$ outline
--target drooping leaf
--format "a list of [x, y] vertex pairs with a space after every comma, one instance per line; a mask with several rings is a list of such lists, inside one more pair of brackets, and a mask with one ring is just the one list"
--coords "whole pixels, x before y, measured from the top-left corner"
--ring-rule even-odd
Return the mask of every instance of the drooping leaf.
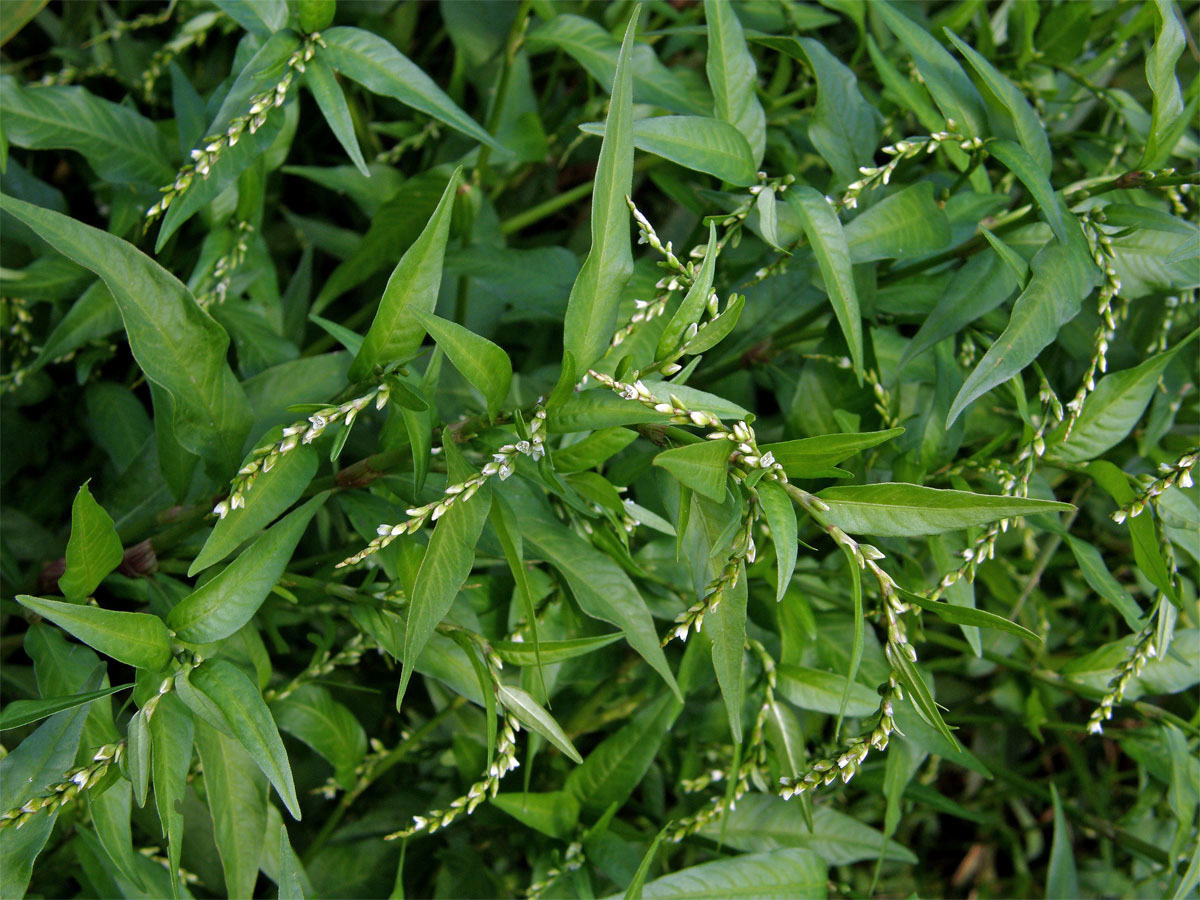
[[171, 642], [166, 625], [157, 616], [44, 599], [26, 595], [17, 595], [18, 602], [55, 624], [103, 654], [131, 666], [157, 671], [166, 667], [172, 658]]
[[329, 496], [327, 492], [315, 497], [270, 528], [220, 573], [173, 607], [167, 618], [167, 623], [179, 639], [196, 644], [220, 640], [234, 633], [251, 619], [284, 572], [300, 539], [312, 517]]
[[1022, 626], [1003, 617], [980, 609], [932, 600], [903, 590], [902, 595], [910, 602], [921, 608], [932, 612], [945, 621], [955, 624], [990, 628], [1014, 634], [1028, 641], [1038, 642], [1042, 640], [1037, 634]]
[[58, 583], [64, 595], [74, 602], [81, 602], [92, 594], [103, 578], [119, 565], [123, 558], [123, 549], [110, 516], [93, 498], [86, 482], [79, 489], [72, 504], [71, 521], [71, 532], [66, 551], [66, 568]]
[[798, 549], [798, 533], [795, 509], [790, 498], [781, 486], [771, 481], [761, 480], [756, 487], [758, 498], [770, 529], [777, 558], [776, 600], [781, 601], [791, 581], [796, 564]]
[[349, 375], [352, 381], [366, 378], [375, 366], [411, 358], [419, 350], [425, 329], [411, 313], [418, 311], [430, 313], [434, 308], [441, 283], [444, 255], [455, 197], [461, 173], [459, 168], [451, 177], [434, 212], [420, 235], [406, 251], [390, 277], [372, 324], [350, 368]]
[[508, 393], [512, 379], [512, 365], [507, 354], [499, 346], [456, 323], [425, 312], [414, 305], [410, 313], [438, 344], [461, 374], [484, 396], [489, 416], [495, 417]]
[[276, 725], [256, 686], [233, 664], [222, 658], [209, 658], [191, 671], [189, 681], [196, 690], [205, 696], [221, 711], [230, 731], [270, 781], [294, 818], [300, 820], [300, 810], [289, 762]]
[[362, 28], [339, 26], [322, 31], [325, 59], [336, 70], [376, 94], [393, 98], [406, 105], [425, 113], [470, 137], [497, 150], [505, 149], [450, 99], [425, 72], [384, 39]]
[[613, 335], [620, 293], [633, 270], [629, 218], [626, 200], [632, 189], [633, 147], [632, 93], [633, 73], [631, 56], [640, 8], [636, 8], [627, 28], [618, 59], [611, 100], [593, 188], [591, 219], [591, 248], [572, 287], [564, 322], [564, 351], [572, 353], [575, 363], [575, 381], [579, 379], [603, 353]]
[[753, 167], [757, 170], [765, 152], [766, 138], [766, 117], [756, 91], [756, 65], [746, 45], [744, 33], [736, 11], [736, 6], [728, 0], [711, 0], [705, 6], [708, 47], [706, 59], [706, 71], [714, 99], [714, 113], [716, 118], [735, 126], [747, 140], [752, 152]]
[[530, 695], [518, 688], [501, 684], [498, 689], [498, 695], [501, 702], [522, 724], [541, 735], [576, 763], [582, 763], [583, 759], [562, 729], [550, 714], [543, 709]]
[[724, 699], [734, 742], [741, 745], [743, 739], [742, 710], [744, 691], [744, 662], [746, 635], [747, 604], [748, 598], [744, 567], [740, 567], [736, 584], [726, 590], [718, 605], [706, 615], [703, 626], [712, 644], [712, 658], [719, 686]]
[[819, 498], [830, 507], [826, 515], [831, 522], [851, 534], [906, 537], [934, 534], [986, 524], [1003, 518], [1072, 510], [1071, 504], [1027, 498], [980, 494], [963, 491], [938, 489], [905, 483], [879, 483], [867, 485], [851, 485], [830, 487], [819, 493]]
[[10, 197], [1, 196], [0, 208], [27, 224], [64, 255], [96, 273], [105, 282], [121, 310], [134, 358], [150, 380], [166, 389], [174, 399], [174, 434], [184, 447], [205, 459], [217, 472], [230, 473], [236, 466], [251, 418], [245, 396], [225, 358], [229, 337], [196, 303], [187, 288], [171, 274], [125, 241], [72, 219]]
[[182, 848], [184, 819], [183, 802], [187, 786], [186, 779], [191, 766], [194, 737], [194, 723], [191, 715], [181, 701], [170, 693], [162, 696], [154, 715], [150, 717], [148, 724], [151, 741], [151, 764], [155, 804], [163, 832], [167, 839], [167, 854], [172, 870], [177, 870]]

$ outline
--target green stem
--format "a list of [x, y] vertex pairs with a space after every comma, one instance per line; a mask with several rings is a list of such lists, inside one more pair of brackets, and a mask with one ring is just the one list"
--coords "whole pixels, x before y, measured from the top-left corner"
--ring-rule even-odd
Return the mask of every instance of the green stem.
[[590, 194], [595, 182], [590, 180], [574, 187], [501, 222], [500, 231], [505, 235], [515, 233], [552, 215]]

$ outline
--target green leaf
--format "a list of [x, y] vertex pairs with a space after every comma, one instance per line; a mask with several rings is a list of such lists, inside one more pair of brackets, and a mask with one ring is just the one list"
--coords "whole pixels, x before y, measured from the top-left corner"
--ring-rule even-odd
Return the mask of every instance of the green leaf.
[[684, 353], [689, 356], [705, 353], [723, 340], [731, 333], [738, 322], [746, 300], [745, 295], [735, 295], [727, 303], [725, 307], [714, 319], [701, 323], [697, 334], [684, 344]]
[[1145, 149], [1138, 167], [1144, 169], [1156, 169], [1162, 166], [1172, 155], [1179, 137], [1186, 124], [1184, 104], [1176, 73], [1176, 66], [1186, 44], [1185, 33], [1178, 20], [1171, 0], [1155, 0], [1154, 7], [1157, 13], [1154, 43], [1146, 57], [1146, 77], [1153, 94], [1151, 121]]
[[151, 741], [145, 710], [140, 708], [130, 719], [127, 730], [127, 751], [126, 762], [129, 778], [133, 786], [133, 798], [139, 808], [143, 807], [148, 796], [150, 771]]
[[1110, 572], [1099, 549], [1091, 544], [1067, 534], [1066, 539], [1082, 574], [1088, 585], [1116, 608], [1130, 629], [1135, 632], [1140, 631], [1143, 626], [1141, 609], [1137, 602]]
[[[514, 514], [502, 496], [493, 493], [489, 519], [500, 541], [506, 561], [513, 576], [516, 590], [520, 598], [525, 619], [531, 629], [533, 649], [532, 663], [536, 665], [543, 694], [546, 695], [541, 644], [539, 640], [536, 607], [528, 571], [525, 567], [522, 534]], [[504, 651], [499, 648], [499, 643], [524, 648], [523, 642], [493, 642], [492, 647], [505, 661], [514, 662], [512, 656], [506, 656]], [[612, 636], [612, 640], [620, 638], [618, 634]], [[530, 663], [516, 663], [521, 666]]]
[[633, 271], [627, 198], [632, 190], [633, 152], [632, 85], [632, 50], [641, 7], [636, 7], [625, 34], [617, 64], [611, 100], [593, 188], [591, 216], [591, 247], [571, 290], [564, 322], [564, 351], [573, 354], [576, 366], [574, 380], [578, 381], [606, 350], [613, 335], [621, 292]]
[[230, 731], [270, 781], [294, 818], [300, 820], [301, 814], [288, 758], [275, 723], [257, 687], [233, 664], [223, 658], [210, 658], [190, 672], [189, 680], [193, 687], [219, 708], [227, 723]]
[[807, 64], [817, 81], [817, 99], [808, 128], [808, 138], [832, 170], [837, 183], [843, 186], [859, 179], [861, 166], [873, 165], [874, 152], [878, 143], [880, 114], [861, 95], [855, 73], [840, 61], [821, 43], [815, 39], [786, 36], [754, 37], [755, 42], [771, 47]]
[[[87, 716], [86, 708], [79, 707], [53, 715], [0, 761], [0, 807], [6, 811], [18, 808], [33, 797], [43, 794], [48, 786], [59, 782], [74, 762]], [[59, 808], [36, 816], [19, 829], [13, 829], [0, 844], [0, 890], [6, 898], [10, 897], [21, 900], [28, 886], [33, 864], [49, 838], [59, 814]], [[99, 681], [95, 679], [85, 686], [91, 688]]]
[[167, 623], [179, 639], [193, 643], [203, 643], [220, 640], [233, 634], [250, 620], [283, 574], [310, 520], [329, 496], [328, 492], [315, 497], [270, 528], [218, 575], [207, 582], [172, 608], [167, 618]]
[[30, 368], [36, 371], [54, 360], [67, 355], [94, 340], [106, 337], [122, 329], [121, 313], [105, 283], [97, 280], [81, 294], [47, 338], [35, 361]]
[[880, 0], [872, 7], [887, 26], [906, 46], [934, 99], [947, 119], [952, 119], [966, 137], [986, 137], [989, 133], [987, 126], [986, 111], [982, 98], [966, 74], [950, 54], [929, 32], [887, 3]]
[[442, 122], [479, 142], [501, 151], [505, 149], [448, 97], [426, 73], [384, 39], [368, 31], [359, 28], [340, 26], [324, 30], [321, 35], [325, 48], [322, 52], [327, 62], [339, 72], [357, 82], [376, 94], [393, 98]]
[[566, 791], [559, 790], [545, 793], [501, 793], [491, 799], [491, 804], [502, 810], [523, 824], [551, 837], [566, 840], [574, 833], [578, 824], [580, 806], [575, 797]]
[[637, 440], [637, 432], [626, 428], [615, 427], [597, 430], [581, 440], [554, 451], [553, 462], [555, 470], [564, 475], [592, 469], [602, 464]]
[[1027, 286], [1015, 302], [1008, 325], [968, 377], [955, 398], [947, 417], [947, 429], [969, 404], [998, 385], [1002, 384], [1029, 365], [1046, 346], [1053, 342], [1061, 326], [1078, 314], [1081, 302], [1095, 284], [1096, 270], [1079, 227], [1072, 224], [1070, 243], [1051, 242], [1038, 252], [1031, 264], [1033, 274]]
[[667, 470], [681, 483], [718, 503], [724, 500], [727, 488], [729, 458], [732, 451], [730, 443], [723, 440], [707, 440], [699, 443], [689, 444], [662, 452], [654, 458], [653, 464]]
[[885, 258], [904, 259], [942, 250], [951, 243], [952, 233], [946, 212], [935, 202], [932, 182], [922, 181], [887, 197], [865, 210], [846, 226], [844, 231], [852, 263], [863, 263]]
[[583, 612], [589, 616], [608, 622], [621, 629], [630, 645], [657, 671], [678, 696], [678, 688], [662, 649], [647, 605], [630, 579], [612, 559], [594, 548], [556, 520], [544, 501], [515, 486], [509, 480], [504, 493], [521, 523], [524, 538], [535, 546], [545, 559], [561, 572]]
[[224, 874], [226, 892], [228, 897], [253, 897], [265, 839], [269, 785], [252, 758], [237, 741], [203, 722], [197, 722], [195, 730], [195, 739], [202, 766], [208, 807], [212, 818], [213, 833]]
[[177, 439], [187, 449], [205, 459], [215, 471], [226, 475], [236, 467], [251, 419], [249, 405], [226, 360], [228, 336], [196, 303], [188, 289], [166, 270], [125, 241], [67, 217], [9, 197], [0, 197], [0, 208], [36, 230], [39, 235], [67, 257], [96, 273], [107, 285], [120, 308], [134, 358], [150, 380], [168, 390], [174, 402], [173, 426]]
[[[547, 427], [551, 433], [569, 433], [586, 430], [647, 423], [665, 423], [670, 415], [655, 411], [639, 402], [627, 400], [605, 387], [574, 393], [557, 409], [548, 411]], [[671, 395], [676, 395], [687, 409], [706, 411], [722, 419], [743, 419], [750, 413], [741, 406], [700, 390], [672, 383], [655, 381], [645, 385], [657, 402], [670, 402]]]
[[334, 135], [364, 177], [371, 177], [355, 134], [349, 107], [342, 89], [338, 83], [334, 72], [322, 54], [318, 53], [306, 63], [304, 76], [306, 84]]
[[419, 351], [425, 330], [412, 313], [418, 311], [431, 313], [435, 307], [441, 283], [444, 255], [455, 198], [461, 175], [461, 167], [452, 174], [431, 217], [419, 236], [406, 251], [390, 277], [371, 326], [350, 368], [349, 377], [352, 381], [365, 379], [375, 366], [410, 359]]
[[55, 624], [101, 653], [130, 666], [158, 671], [166, 667], [172, 660], [171, 640], [166, 625], [156, 616], [44, 599], [26, 595], [18, 595], [16, 599], [19, 603]]
[[764, 241], [773, 248], [782, 252], [788, 252], [781, 246], [778, 231], [778, 214], [775, 191], [768, 189], [763, 189], [757, 193], [754, 204], [754, 215], [750, 220], [751, 224], [757, 226], [757, 230]]
[[567, 774], [565, 789], [577, 799], [585, 811], [596, 815], [613, 805], [622, 806], [643, 779], [658, 752], [660, 745], [683, 708], [682, 703], [669, 693], [664, 692], [640, 709], [616, 732], [606, 738], [590, 752], [582, 764]]
[[627, 888], [624, 896], [625, 900], [642, 900], [645, 881], [654, 863], [663, 840], [667, 833], [667, 829], [665, 826], [655, 837], [645, 854], [633, 878]]
[[[661, 157], [691, 170], [710, 174], [723, 181], [740, 186], [755, 183], [757, 175], [752, 152], [741, 132], [727, 122], [701, 116], [662, 116], [639, 119], [633, 122], [633, 144], [638, 149]], [[586, 133], [603, 136], [605, 132], [603, 122], [580, 124], [580, 130]]]
[[748, 597], [744, 567], [739, 565], [738, 579], [734, 586], [726, 590], [719, 604], [706, 615], [703, 627], [712, 644], [712, 661], [729, 719], [732, 737], [736, 744], [741, 744], [743, 739], [742, 710], [744, 695], [744, 659], [746, 636], [746, 622]]
[[884, 431], [822, 435], [784, 442], [760, 445], [762, 450], [773, 454], [776, 461], [783, 466], [789, 478], [803, 478], [824, 477], [815, 475], [855, 455], [861, 451], [888, 441], [904, 433], [904, 428], [893, 428]]
[[59, 712], [72, 709], [132, 687], [130, 683], [63, 697], [56, 697], [33, 700], [15, 700], [8, 703], [0, 714], [0, 731], [17, 728], [46, 718]]
[[288, 16], [288, 5], [286, 0], [214, 0], [214, 4], [245, 29], [258, 37], [268, 37], [286, 25]]
[[929, 689], [916, 665], [902, 651], [893, 655], [893, 660], [898, 678], [905, 685], [908, 700], [916, 710], [924, 722], [931, 726], [947, 741], [954, 745], [958, 745], [952, 732], [944, 721]]
[[6, 44], [47, 5], [48, 0], [16, 0], [8, 4], [3, 23], [0, 27], [0, 46]]
[[1056, 237], [1064, 244], [1070, 243], [1071, 238], [1067, 231], [1067, 226], [1062, 206], [1046, 174], [1028, 152], [1018, 144], [1005, 140], [997, 140], [987, 144], [987, 151], [1007, 168], [1025, 185], [1041, 210]]
[[311, 884], [301, 862], [292, 848], [287, 833], [286, 827], [280, 821], [279, 834], [279, 856], [278, 893], [280, 900], [303, 900], [308, 897], [314, 896]]
[[583, 759], [556, 721], [530, 695], [518, 688], [499, 684], [498, 689], [498, 697], [506, 708], [523, 724], [546, 739], [576, 763], [582, 763]]
[[712, 293], [712, 287], [718, 247], [715, 224], [709, 223], [709, 238], [702, 264], [689, 290], [661, 333], [656, 352], [656, 358], [661, 359], [667, 358], [679, 345], [690, 326], [698, 322], [703, 314]]
[[1133, 429], [1144, 413], [1157, 388], [1161, 375], [1179, 351], [1190, 344], [1200, 335], [1200, 331], [1195, 331], [1171, 349], [1153, 356], [1133, 368], [1108, 374], [1097, 383], [1094, 391], [1087, 398], [1069, 437], [1064, 424], [1052, 432], [1046, 440], [1047, 452], [1052, 459], [1070, 463], [1078, 463], [1096, 458], [1123, 440]]
[[[816, 854], [804, 849], [780, 849], [772, 852], [737, 856], [690, 867], [659, 878], [645, 885], [641, 896], [647, 900], [665, 900], [669, 898], [687, 898], [691, 900], [727, 900], [731, 897], [746, 895], [747, 887], [752, 886], [753, 896], [761, 898], [788, 898], [801, 897], [823, 900], [827, 895], [827, 867]], [[614, 895], [608, 900], [615, 900], [621, 895]]]
[[475, 558], [475, 549], [490, 509], [490, 485], [485, 483], [473, 497], [453, 503], [437, 523], [416, 575], [405, 626], [404, 666], [396, 698], [396, 709], [400, 707], [415, 666], [439, 623], [445, 618], [472, 569]]
[[102, 792], [88, 792], [88, 808], [97, 837], [109, 860], [120, 874], [138, 888], [144, 888], [144, 883], [138, 871], [137, 857], [133, 849], [130, 817], [132, 810], [132, 786], [128, 780], [120, 778]]
[[1135, 228], [1151, 231], [1161, 231], [1185, 236], [1194, 241], [1197, 233], [1197, 225], [1155, 208], [1121, 203], [1112, 203], [1103, 207], [1104, 220], [1105, 224], [1123, 228]]
[[280, 455], [270, 471], [262, 472], [256, 477], [252, 488], [244, 493], [244, 506], [238, 509], [231, 509], [224, 518], [218, 520], [200, 552], [189, 567], [189, 577], [224, 559], [247, 539], [254, 535], [286, 509], [301, 496], [316, 473], [320, 460], [316, 447], [301, 444], [287, 453]]
[[72, 505], [71, 532], [66, 551], [66, 568], [58, 583], [60, 589], [67, 598], [79, 604], [90, 596], [103, 579], [123, 561], [123, 549], [111, 517], [93, 498], [86, 482], [79, 488]]
[[160, 185], [171, 181], [176, 174], [168, 162], [164, 142], [154, 124], [131, 107], [104, 100], [77, 86], [52, 86], [22, 87], [11, 77], [0, 78], [5, 110], [4, 137], [13, 145], [32, 150], [65, 149], [80, 153], [101, 179], [114, 184]]
[[1052, 156], [1048, 138], [1045, 129], [1037, 115], [1017, 86], [981, 54], [947, 28], [945, 34], [992, 93], [1007, 110], [1018, 141], [1033, 161], [1039, 171], [1048, 177], [1052, 167]]
[[491, 341], [476, 334], [456, 323], [425, 312], [414, 305], [410, 313], [439, 345], [456, 368], [484, 396], [489, 417], [495, 417], [508, 394], [512, 379], [512, 365], [507, 353]]
[[1046, 884], [1046, 897], [1077, 897], [1081, 896], [1074, 854], [1068, 824], [1056, 786], [1052, 781], [1050, 788], [1054, 815], [1053, 835]]
[[868, 485], [831, 486], [817, 495], [830, 508], [825, 514], [831, 523], [850, 533], [894, 537], [908, 537], [933, 534], [987, 524], [1005, 518], [1071, 510], [1071, 504], [1027, 498], [979, 494], [963, 491], [937, 489], [905, 483], [879, 483]]
[[766, 143], [766, 116], [757, 96], [756, 65], [746, 45], [744, 33], [733, 4], [727, 0], [709, 0], [704, 7], [708, 41], [706, 72], [714, 97], [714, 114], [716, 118], [735, 126], [747, 140], [752, 152], [753, 167], [757, 169], [764, 155]]
[[756, 487], [758, 498], [770, 529], [777, 559], [776, 600], [781, 601], [791, 581], [797, 560], [798, 542], [797, 517], [791, 500], [784, 489], [775, 482], [761, 480]]
[[191, 767], [194, 736], [194, 723], [191, 715], [182, 702], [171, 693], [161, 696], [158, 706], [148, 722], [151, 742], [151, 764], [155, 804], [163, 832], [168, 841], [167, 854], [171, 870], [177, 872], [182, 848], [184, 823], [183, 804], [187, 788], [187, 777]]
[[873, 690], [858, 682], [851, 682], [847, 693], [847, 678], [839, 674], [797, 665], [780, 665], [777, 670], [780, 695], [801, 709], [840, 716], [844, 704], [844, 714], [854, 717], [862, 717], [872, 715], [879, 706], [878, 696]]
[[1010, 620], [977, 608], [956, 605], [927, 598], [901, 589], [900, 594], [909, 602], [921, 608], [932, 612], [947, 622], [954, 624], [990, 628], [1010, 633], [1032, 642], [1041, 643], [1043, 639], [1035, 633]]
[[335, 780], [346, 790], [353, 788], [356, 779], [355, 770], [367, 753], [367, 739], [364, 729], [349, 708], [333, 699], [328, 690], [315, 684], [304, 684], [282, 699], [271, 704], [271, 711], [279, 729], [290, 734], [306, 744], [333, 766]]
[[[537, 645], [540, 650], [541, 664], [551, 664], [591, 653], [616, 642], [624, 637], [621, 632], [606, 635], [557, 641], [542, 641]], [[532, 644], [519, 641], [491, 641], [492, 647], [504, 662], [524, 667], [538, 665], [538, 656]]]
[[[578, 15], [559, 13], [530, 33], [527, 44], [533, 53], [559, 49], [573, 58], [606, 90], [612, 93], [622, 45], [598, 23]], [[707, 116], [712, 110], [711, 99], [701, 96], [662, 62], [649, 46], [634, 44], [631, 56], [633, 102], [652, 104], [676, 113]]]
[[785, 195], [791, 207], [796, 211], [820, 269], [826, 290], [846, 341], [858, 381], [862, 383], [863, 346], [861, 317], [852, 269], [848, 234], [844, 231], [835, 211], [820, 193], [811, 188], [794, 184]]
[[895, 841], [886, 841], [880, 832], [854, 817], [827, 806], [818, 806], [813, 810], [812, 827], [806, 827], [799, 802], [787, 801], [771, 794], [751, 793], [738, 800], [737, 806], [720, 819], [707, 824], [700, 833], [743, 852], [760, 852], [792, 848], [801, 848], [812, 852], [831, 866], [850, 865], [860, 861], [878, 858], [882, 849], [885, 859], [915, 865], [918, 858]]

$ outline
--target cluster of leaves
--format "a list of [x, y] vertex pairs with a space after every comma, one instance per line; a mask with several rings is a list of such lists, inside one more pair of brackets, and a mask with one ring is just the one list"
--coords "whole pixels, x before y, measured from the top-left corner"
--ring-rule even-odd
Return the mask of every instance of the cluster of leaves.
[[1196, 896], [1200, 653], [1197, 339], [1197, 59], [1189, 21], [1167, 0], [1028, 3], [751, 0], [684, 2], [238, 0], [75, 3], [11, 0], [0, 6], [0, 225], [3, 229], [3, 452], [0, 895], [105, 896], [803, 896], [893, 894]]

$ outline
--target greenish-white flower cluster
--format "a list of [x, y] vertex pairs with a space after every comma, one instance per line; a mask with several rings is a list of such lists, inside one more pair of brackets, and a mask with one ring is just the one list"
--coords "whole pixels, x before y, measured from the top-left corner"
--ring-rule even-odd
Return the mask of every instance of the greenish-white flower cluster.
[[470, 815], [481, 802], [489, 797], [495, 797], [498, 792], [500, 780], [509, 772], [520, 766], [516, 756], [515, 734], [521, 729], [517, 720], [509, 714], [505, 714], [501, 726], [497, 731], [498, 738], [495, 756], [485, 778], [472, 785], [467, 793], [453, 800], [446, 809], [430, 811], [424, 815], [415, 815], [411, 826], [388, 835], [383, 839], [390, 840], [409, 837], [422, 832], [432, 833], [446, 827], [463, 814]]
[[211, 30], [216, 24], [222, 24], [229, 28], [236, 27], [236, 23], [229, 19], [221, 11], [211, 10], [198, 14], [183, 25], [178, 34], [166, 42], [154, 53], [140, 78], [143, 94], [148, 99], [152, 98], [156, 82], [168, 68], [170, 62], [190, 48], [202, 46], [206, 41]]
[[249, 236], [255, 230], [248, 221], [238, 221], [233, 228], [233, 241], [229, 250], [217, 259], [211, 276], [214, 281], [212, 288], [196, 296], [197, 302], [202, 308], [225, 302], [232, 280], [232, 274], [243, 262], [249, 247]]
[[1149, 482], [1130, 503], [1113, 513], [1111, 518], [1120, 525], [1128, 519], [1140, 515], [1148, 504], [1155, 502], [1164, 492], [1177, 485], [1183, 488], [1193, 487], [1192, 470], [1200, 457], [1200, 447], [1189, 450], [1172, 463], [1162, 463], [1159, 467], [1159, 477]]
[[518, 456], [525, 455], [537, 462], [545, 454], [546, 410], [539, 406], [535, 411], [529, 427], [529, 438], [503, 445], [492, 455], [492, 460], [485, 464], [479, 473], [463, 481], [447, 486], [441, 498], [424, 505], [406, 509], [407, 520], [396, 524], [381, 523], [377, 528], [377, 537], [358, 553], [338, 563], [338, 568], [355, 564], [383, 549], [400, 536], [417, 532], [429, 521], [436, 521], [457, 503], [466, 502], [494, 475], [504, 481], [513, 474]]
[[946, 130], [926, 136], [910, 137], [882, 148], [882, 152], [892, 157], [882, 166], [865, 166], [858, 169], [863, 177], [848, 186], [840, 201], [840, 205], [848, 209], [856, 208], [859, 196], [865, 191], [887, 185], [901, 162], [925, 154], [931, 154], [944, 144], [953, 144], [968, 152], [978, 151], [984, 144], [978, 137], [964, 140], [955, 130], [957, 125], [951, 118], [946, 121]]
[[63, 775], [63, 780], [47, 787], [48, 794], [32, 798], [19, 807], [0, 814], [0, 830], [12, 826], [19, 829], [40, 812], [52, 813], [74, 800], [80, 793], [88, 790], [106, 776], [111, 766], [119, 763], [127, 747], [123, 740], [101, 746], [92, 753], [91, 759], [87, 764], [72, 769]]
[[283, 687], [266, 691], [263, 698], [269, 703], [285, 699], [306, 683], [324, 677], [340, 666], [352, 666], [357, 665], [363, 654], [370, 646], [364, 633], [356, 632], [336, 654], [327, 649]]
[[565, 852], [561, 863], [548, 869], [543, 877], [538, 881], [531, 884], [526, 890], [526, 895], [529, 900], [539, 897], [559, 878], [563, 875], [578, 870], [585, 861], [582, 843], [573, 840], [568, 846]]
[[205, 147], [191, 150], [191, 162], [181, 170], [172, 184], [162, 189], [163, 197], [147, 211], [146, 216], [150, 221], [164, 213], [175, 199], [188, 190], [196, 177], [206, 179], [224, 151], [236, 145], [246, 132], [253, 134], [266, 123], [270, 111], [282, 105], [286, 99], [295, 75], [304, 72], [306, 64], [324, 44], [319, 33], [313, 32], [287, 60], [284, 74], [273, 87], [252, 97], [248, 111], [232, 120], [224, 133], [205, 138]]
[[325, 407], [312, 414], [309, 418], [285, 427], [279, 440], [253, 450], [250, 461], [244, 465], [233, 479], [229, 496], [215, 505], [213, 512], [222, 519], [232, 510], [244, 507], [246, 494], [260, 475], [270, 471], [282, 456], [305, 444], [309, 444], [322, 435], [328, 427], [339, 424], [350, 427], [359, 413], [374, 401], [376, 409], [382, 409], [387, 403], [390, 395], [389, 386], [382, 384], [363, 395], [336, 406]]
[[1151, 624], [1144, 629], [1115, 676], [1109, 683], [1107, 691], [1089, 718], [1087, 729], [1089, 734], [1101, 734], [1103, 730], [1103, 723], [1111, 719], [1114, 706], [1122, 701], [1132, 680], [1140, 675], [1146, 664], [1157, 656], [1156, 635], [1152, 617]]

